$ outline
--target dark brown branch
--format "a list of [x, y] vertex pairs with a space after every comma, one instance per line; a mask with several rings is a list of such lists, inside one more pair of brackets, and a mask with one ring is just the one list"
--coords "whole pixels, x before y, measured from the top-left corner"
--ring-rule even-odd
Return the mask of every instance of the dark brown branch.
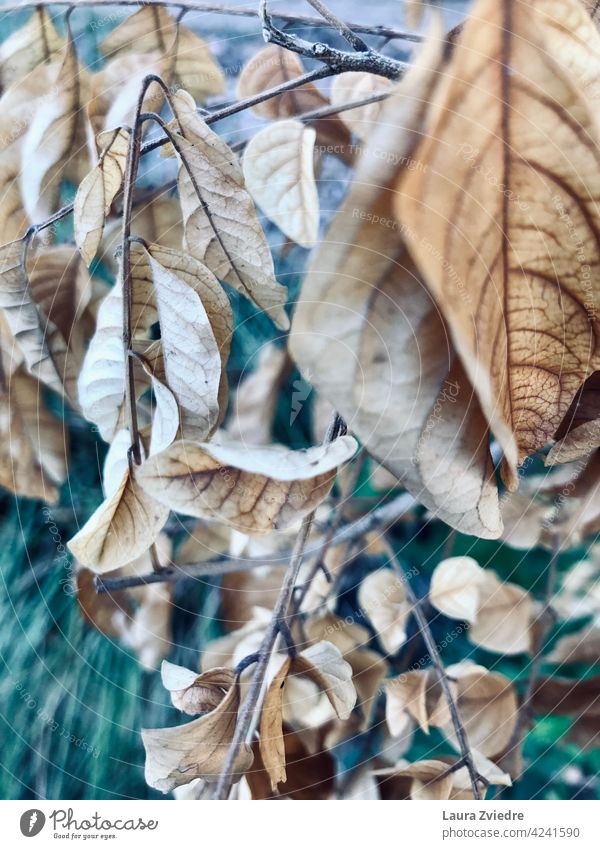
[[385, 56], [370, 49], [362, 52], [350, 52], [339, 50], [321, 42], [310, 42], [291, 33], [284, 32], [276, 27], [268, 8], [268, 0], [260, 0], [259, 12], [263, 28], [263, 36], [266, 41], [277, 45], [301, 56], [322, 62], [336, 73], [363, 71], [394, 80], [399, 79], [407, 68], [406, 63]]
[[[255, 568], [267, 566], [283, 566], [289, 564], [292, 554], [291, 550], [272, 557], [244, 558], [224, 556], [215, 560], [163, 568], [160, 573], [113, 578], [96, 577], [95, 582], [98, 593], [108, 593], [159, 582], [174, 583], [187, 578], [195, 578], [215, 576], [241, 571], [250, 571]], [[414, 507], [416, 501], [407, 493], [403, 493], [388, 503], [355, 521], [348, 523], [335, 532], [330, 540], [328, 533], [305, 549], [306, 557], [321, 554], [325, 545], [333, 545], [356, 541], [370, 531], [391, 525]]]
[[[7, 4], [1, 7], [3, 14], [41, 6], [71, 7], [75, 9], [82, 8], [115, 6], [116, 7], [134, 7], [139, 8], [142, 4], [139, 0], [25, 0], [25, 2]], [[186, 12], [194, 11], [226, 15], [235, 17], [256, 18], [256, 13], [253, 9], [232, 7], [224, 4], [197, 2], [193, 0], [179, 0], [172, 2], [165, 0], [143, 0], [143, 6], [159, 5], [176, 7]], [[392, 40], [402, 40], [417, 43], [423, 41], [422, 36], [384, 25], [373, 25], [345, 22], [352, 31], [375, 36], [382, 36]], [[322, 18], [277, 11], [273, 11], [274, 17], [287, 23], [326, 28], [332, 28], [330, 24]]]
[[421, 603], [413, 591], [409, 578], [389, 543], [387, 547], [389, 560], [402, 582], [414, 616], [424, 641], [437, 676], [450, 712], [452, 722], [459, 746], [462, 758], [469, 774], [472, 792], [476, 801], [481, 798], [478, 782], [480, 778], [474, 763], [472, 753], [456, 702], [450, 688], [450, 684], [435, 641], [428, 622], [422, 611]]

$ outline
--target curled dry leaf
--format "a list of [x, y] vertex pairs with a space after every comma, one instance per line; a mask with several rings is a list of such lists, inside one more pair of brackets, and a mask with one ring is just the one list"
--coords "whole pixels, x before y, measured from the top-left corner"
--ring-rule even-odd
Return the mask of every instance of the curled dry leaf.
[[[334, 106], [343, 106], [348, 103], [365, 99], [377, 94], [390, 93], [393, 87], [391, 80], [366, 72], [347, 72], [338, 75], [334, 78], [331, 89], [331, 101]], [[376, 126], [382, 109], [382, 102], [375, 102], [340, 113], [340, 118], [359, 139], [366, 139]]]
[[431, 670], [411, 670], [386, 682], [386, 721], [391, 734], [397, 737], [405, 731], [409, 716], [413, 718], [425, 733], [429, 733], [429, 726], [442, 727], [450, 720], [449, 709], [436, 673]]
[[[142, 739], [146, 752], [145, 778], [148, 784], [164, 793], [170, 792], [176, 787], [198, 778], [211, 782], [216, 781], [223, 768], [235, 729], [240, 699], [238, 681], [234, 680], [216, 707], [202, 717], [177, 727], [142, 730]], [[252, 765], [253, 756], [250, 748], [245, 742], [240, 748], [233, 770], [234, 780], [238, 780]], [[219, 674], [225, 674], [226, 670], [220, 670]], [[228, 670], [233, 677], [233, 670]]]
[[152, 274], [161, 334], [161, 342], [166, 380], [179, 405], [181, 417], [181, 433], [184, 438], [201, 441], [207, 437], [217, 425], [219, 413], [219, 389], [221, 378], [221, 356], [206, 310], [196, 291], [147, 253]]
[[55, 60], [64, 46], [64, 41], [59, 34], [46, 7], [40, 6], [35, 8], [26, 24], [18, 29], [2, 42], [0, 46], [0, 85], [3, 90], [20, 81], [38, 66]]
[[404, 248], [392, 208], [392, 185], [399, 165], [410, 160], [425, 103], [439, 77], [440, 46], [432, 41], [385, 106], [379, 127], [362, 155], [353, 186], [310, 264], [295, 312], [289, 350], [306, 378], [337, 409], [370, 452], [398, 477], [415, 497], [441, 519], [464, 533], [494, 538], [500, 534], [501, 526], [493, 466], [488, 447], [488, 429], [473, 391], [451, 347], [436, 304], [426, 290]]
[[[470, 744], [488, 758], [493, 758], [501, 753], [506, 747], [511, 739], [517, 718], [518, 706], [516, 694], [512, 684], [504, 675], [489, 672], [486, 668], [475, 664], [470, 661], [465, 661], [448, 667], [446, 671], [455, 689], [457, 706]], [[458, 748], [453, 725], [449, 720], [443, 730], [453, 747]]]
[[275, 528], [285, 528], [311, 511], [326, 497], [334, 481], [337, 466], [347, 461], [356, 451], [356, 441], [351, 437], [340, 437], [330, 444], [296, 452], [280, 446], [250, 447], [222, 436], [209, 443], [176, 442], [165, 451], [147, 460], [139, 470], [137, 479], [148, 494], [175, 511], [201, 518], [217, 518], [231, 526], [252, 534], [266, 533]]
[[157, 538], [168, 517], [169, 508], [155, 501], [139, 484], [137, 479], [138, 467], [132, 475], [127, 463], [128, 436], [126, 432], [122, 432], [114, 438], [118, 446], [114, 453], [109, 452], [105, 462], [104, 478], [105, 486], [105, 499], [82, 528], [68, 543], [68, 547], [82, 564], [98, 574], [113, 570], [126, 564], [143, 554]]
[[[590, 280], [600, 265], [598, 241], [600, 214], [593, 199], [600, 191], [600, 147], [596, 144], [597, 124], [586, 99], [577, 89], [575, 79], [555, 62], [541, 3], [532, 8], [514, 0], [499, 4], [489, 0], [479, 0], [465, 25], [444, 77], [432, 98], [425, 126], [427, 136], [414, 152], [415, 160], [428, 164], [426, 169], [408, 171], [399, 182], [396, 206], [410, 248], [449, 325], [452, 337], [488, 420], [505, 453], [504, 478], [512, 490], [518, 485], [516, 467], [525, 457], [543, 447], [557, 429], [582, 381], [600, 365], [598, 306]], [[573, 36], [570, 50], [583, 49]], [[564, 7], [576, 6], [576, 0], [565, 0]]]
[[319, 201], [314, 172], [314, 150], [316, 131], [295, 120], [286, 120], [267, 126], [254, 136], [245, 148], [243, 160], [243, 172], [247, 187], [253, 199], [269, 219], [274, 222], [285, 235], [304, 247], [311, 247], [317, 241], [319, 221]]
[[0, 306], [3, 310], [10, 330], [22, 352], [29, 371], [42, 382], [62, 394], [62, 383], [49, 351], [45, 335], [48, 328], [43, 326], [41, 317], [32, 295], [26, 268], [26, 241], [20, 240], [0, 247]]
[[69, 33], [62, 62], [57, 64], [53, 90], [45, 96], [36, 112], [24, 138], [21, 155], [23, 166], [21, 173], [21, 192], [26, 212], [33, 221], [41, 221], [57, 208], [61, 182], [66, 176], [72, 176], [78, 181], [87, 171], [89, 164], [86, 118], [83, 106], [88, 100], [89, 75], [79, 64], [73, 39]]
[[0, 485], [20, 496], [42, 499], [53, 504], [58, 498], [57, 484], [62, 483], [66, 476], [66, 436], [64, 424], [45, 408], [42, 398], [43, 387], [36, 379], [19, 368], [5, 380], [0, 382]]
[[102, 53], [111, 59], [133, 51], [137, 54], [158, 54], [165, 58], [163, 76], [170, 85], [187, 89], [195, 99], [204, 100], [209, 96], [225, 93], [225, 76], [214, 58], [207, 43], [188, 28], [179, 23], [161, 5], [145, 6], [118, 25], [104, 40], [101, 45]]
[[92, 338], [81, 369], [78, 382], [78, 398], [84, 417], [96, 424], [102, 438], [108, 442], [112, 441], [121, 421], [122, 406], [125, 395], [125, 358], [123, 342], [123, 297], [122, 284], [119, 276], [114, 286], [103, 299], [98, 311], [95, 334]]
[[360, 586], [358, 596], [359, 604], [373, 625], [386, 652], [394, 655], [406, 640], [406, 624], [411, 612], [411, 605], [407, 599], [403, 581], [394, 571], [387, 569], [380, 569], [365, 577]]
[[275, 280], [272, 257], [252, 200], [245, 187], [243, 175], [234, 153], [222, 139], [212, 131], [196, 111], [196, 104], [187, 92], [180, 90], [171, 99], [179, 131], [174, 134], [174, 144], [181, 162], [179, 169], [178, 183], [185, 226], [185, 243], [192, 256], [205, 263], [216, 276], [231, 285], [268, 313], [280, 328], [285, 329], [290, 325], [284, 309], [288, 290]]
[[129, 144], [129, 132], [119, 127], [118, 129], [101, 133], [98, 138], [101, 151], [98, 163], [80, 184], [74, 202], [74, 231], [75, 241], [87, 266], [89, 266], [97, 252], [101, 242], [105, 221], [115, 198], [122, 186]]
[[273, 679], [267, 691], [261, 716], [260, 731], [260, 750], [263, 763], [270, 777], [273, 791], [277, 790], [277, 785], [286, 781], [285, 748], [283, 734], [283, 691], [289, 675], [300, 675], [308, 677], [324, 691], [340, 719], [347, 720], [356, 701], [357, 694], [352, 682], [352, 667], [344, 660], [340, 651], [332, 643], [324, 641], [315, 644], [293, 658], [287, 658]]
[[435, 569], [432, 575], [429, 596], [430, 603], [438, 610], [451, 618], [464, 620], [471, 623], [475, 622], [477, 617], [480, 603], [480, 586], [484, 578], [485, 573], [473, 558], [465, 556], [448, 558], [441, 562]]
[[196, 672], [163, 660], [161, 668], [161, 675], [163, 684], [170, 693], [173, 705], [183, 712], [192, 715], [196, 715], [209, 712], [217, 708], [227, 691], [235, 683], [235, 674], [233, 670], [228, 668], [214, 668], [200, 675]]
[[533, 599], [528, 592], [516, 584], [500, 580], [496, 574], [488, 570], [482, 570], [478, 587], [480, 600], [475, 620], [469, 629], [469, 640], [484, 648], [503, 654], [516, 654], [530, 651], [532, 646], [532, 626], [534, 615]]
[[545, 460], [546, 465], [550, 466], [560, 463], [566, 463], [587, 458], [600, 447], [600, 418], [582, 424], [570, 431], [554, 445]]

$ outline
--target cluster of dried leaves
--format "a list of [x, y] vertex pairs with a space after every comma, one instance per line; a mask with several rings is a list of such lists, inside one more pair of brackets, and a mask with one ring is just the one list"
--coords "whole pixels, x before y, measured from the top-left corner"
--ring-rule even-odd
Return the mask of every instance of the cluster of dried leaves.
[[[358, 508], [330, 495], [336, 480], [351, 497], [359, 464], [367, 455], [382, 490], [403, 487], [433, 516], [459, 532], [523, 547], [569, 548], [600, 530], [600, 213], [600, 33], [581, 0], [479, 0], [461, 30], [444, 39], [437, 16], [403, 80], [332, 65], [329, 98], [312, 81], [293, 86], [305, 71], [298, 54], [272, 43], [242, 68], [235, 107], [203, 110], [206, 100], [225, 93], [226, 77], [205, 41], [161, 6], [141, 6], [102, 41], [103, 67], [94, 73], [81, 64], [68, 21], [63, 37], [43, 5], [0, 48], [0, 185], [0, 317], [2, 416], [1, 484], [19, 495], [54, 501], [67, 474], [68, 427], [45, 406], [49, 395], [92, 424], [108, 447], [103, 470], [104, 500], [68, 544], [79, 565], [80, 604], [91, 623], [126, 642], [150, 669], [169, 652], [172, 571], [191, 564], [223, 567], [222, 601], [230, 632], [204, 648], [200, 673], [163, 661], [162, 679], [175, 707], [195, 719], [177, 726], [143, 731], [147, 782], [161, 791], [196, 797], [234, 790], [239, 798], [473, 798], [520, 775], [518, 753], [531, 711], [574, 714], [579, 743], [598, 734], [594, 681], [535, 678], [521, 702], [511, 680], [467, 659], [444, 670], [421, 610], [424, 604], [467, 627], [471, 644], [504, 655], [537, 655], [543, 646], [549, 602], [560, 617], [573, 619], [591, 578], [585, 560], [544, 604], [469, 557], [447, 557], [434, 570], [426, 599], [415, 599], [409, 580], [369, 525], [336, 541], [342, 515]], [[324, 443], [299, 451], [272, 443], [271, 422], [291, 359], [318, 393], [314, 419], [337, 412]], [[255, 372], [236, 388], [229, 415], [228, 361], [234, 325], [227, 285], [248, 299], [288, 335], [288, 352], [266, 346]], [[257, 208], [293, 244], [314, 249], [290, 325], [286, 289], [279, 281]], [[327, 154], [355, 169], [350, 189], [321, 240], [318, 174]], [[336, 599], [354, 544], [374, 563], [357, 587], [361, 623], [338, 617]], [[557, 643], [550, 658], [557, 664], [598, 657], [598, 605], [590, 604], [591, 625]], [[211, 125], [247, 105], [264, 121], [255, 135], [232, 149]], [[385, 702], [385, 738], [343, 777], [333, 749], [348, 740], [365, 741], [380, 724]], [[405, 758], [415, 729], [439, 729], [454, 756], [410, 762]], [[429, 648], [427, 662], [399, 671], [397, 661], [414, 618]], [[175, 194], [137, 187], [141, 161], [175, 174]], [[169, 512], [199, 520], [175, 548]], [[125, 579], [124, 590], [97, 596], [92, 576]], [[544, 474], [525, 476], [524, 469], [552, 443]], [[73, 212], [72, 242], [59, 239], [57, 223]], [[96, 276], [100, 260], [115, 278], [110, 288]], [[77, 186], [73, 204], [60, 208], [68, 182]]]

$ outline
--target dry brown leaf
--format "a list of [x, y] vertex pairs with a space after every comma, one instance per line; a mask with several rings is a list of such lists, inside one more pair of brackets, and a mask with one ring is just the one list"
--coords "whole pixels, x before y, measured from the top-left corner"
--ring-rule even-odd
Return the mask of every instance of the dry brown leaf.
[[432, 605], [438, 610], [451, 618], [464, 620], [471, 623], [476, 621], [479, 608], [481, 591], [480, 587], [485, 573], [473, 558], [465, 556], [448, 558], [439, 563], [432, 574], [429, 598]]
[[68, 344], [75, 331], [76, 326], [90, 302], [92, 291], [92, 283], [89, 273], [81, 261], [77, 252], [70, 245], [58, 245], [41, 249], [33, 253], [28, 251], [27, 260], [27, 268], [30, 286], [33, 298], [45, 315], [58, 329]]
[[25, 77], [39, 65], [50, 62], [56, 59], [64, 45], [64, 41], [59, 34], [47, 9], [43, 5], [35, 8], [26, 24], [14, 32], [0, 44], [0, 87], [5, 90]]
[[[350, 102], [362, 100], [374, 95], [392, 91], [393, 84], [390, 80], [367, 72], [347, 72], [338, 75], [334, 78], [331, 89], [331, 99], [332, 105], [341, 107]], [[382, 101], [369, 104], [340, 113], [340, 118], [359, 139], [366, 139], [375, 129], [379, 121], [382, 109]]]
[[0, 247], [0, 306], [3, 310], [11, 332], [24, 356], [29, 371], [41, 381], [62, 395], [62, 383], [49, 351], [46, 339], [48, 327], [42, 325], [42, 318], [33, 299], [26, 268], [26, 242], [18, 241]]
[[395, 654], [406, 640], [406, 625], [412, 609], [410, 603], [407, 599], [403, 581], [394, 571], [387, 569], [380, 569], [365, 577], [360, 586], [358, 596], [359, 603], [377, 633], [384, 648], [390, 654]]
[[356, 441], [351, 437], [341, 437], [328, 445], [295, 452], [282, 446], [250, 447], [226, 438], [224, 434], [209, 443], [176, 442], [165, 451], [147, 460], [139, 470], [138, 480], [147, 492], [163, 504], [179, 512], [201, 518], [216, 518], [247, 533], [258, 534], [289, 526], [314, 509], [327, 495], [334, 481], [337, 466], [346, 461], [356, 452]]
[[67, 468], [66, 461], [67, 439], [64, 424], [45, 408], [42, 397], [42, 385], [32, 376], [18, 368], [0, 388], [0, 432], [1, 436], [0, 467], [0, 484], [17, 495], [42, 499], [53, 504], [58, 498], [57, 484], [62, 483], [66, 476]]
[[268, 313], [282, 330], [290, 326], [284, 308], [288, 291], [275, 278], [271, 253], [251, 198], [244, 186], [243, 174], [234, 154], [225, 142], [209, 128], [205, 121], [197, 114], [195, 103], [187, 92], [180, 90], [171, 99], [179, 130], [175, 135], [175, 142], [181, 163], [179, 169], [178, 185], [185, 226], [185, 243], [191, 254], [206, 264], [215, 275], [231, 285]]
[[425, 127], [427, 135], [413, 155], [428, 168], [405, 173], [395, 203], [410, 248], [448, 322], [454, 342], [505, 457], [504, 476], [510, 488], [517, 487], [516, 467], [527, 455], [543, 447], [557, 429], [582, 381], [600, 365], [599, 326], [592, 280], [600, 261], [598, 250], [600, 214], [592, 198], [600, 191], [600, 156], [596, 122], [574, 79], [554, 61], [540, 3], [532, 7], [514, 0], [499, 4], [489, 0], [479, 0], [463, 29], [444, 78], [434, 94]]
[[429, 733], [429, 726], [442, 727], [450, 720], [450, 712], [437, 675], [433, 670], [411, 670], [387, 681], [385, 689], [386, 695], [386, 719], [391, 735], [397, 737], [405, 731], [411, 716], [425, 733]]
[[233, 670], [228, 668], [214, 668], [200, 675], [196, 672], [163, 660], [161, 667], [161, 676], [163, 685], [170, 692], [173, 705], [181, 711], [190, 715], [196, 715], [209, 712], [217, 708], [227, 691], [235, 683], [235, 674]]
[[90, 265], [101, 243], [105, 220], [109, 214], [112, 203], [122, 186], [129, 144], [129, 132], [121, 128], [100, 134], [98, 141], [101, 147], [101, 152], [98, 163], [80, 184], [74, 202], [74, 234], [76, 243], [86, 264]]
[[294, 316], [289, 349], [307, 379], [344, 417], [369, 451], [397, 476], [417, 499], [450, 525], [465, 533], [494, 538], [501, 532], [496, 483], [488, 445], [488, 429], [471, 386], [454, 355], [437, 308], [406, 254], [393, 212], [390, 185], [398, 168], [415, 162], [411, 155], [425, 102], [438, 78], [439, 45], [432, 41], [385, 107], [378, 132], [373, 135], [362, 157], [352, 189], [311, 262]]
[[259, 131], [246, 146], [243, 159], [243, 172], [248, 190], [256, 203], [270, 220], [274, 222], [286, 236], [306, 248], [313, 246], [317, 240], [319, 223], [319, 202], [313, 164], [316, 133], [314, 129], [305, 127], [300, 121], [290, 119], [270, 125]]
[[532, 625], [534, 617], [534, 604], [532, 598], [528, 592], [516, 584], [500, 580], [496, 574], [489, 570], [482, 570], [478, 586], [480, 602], [475, 619], [468, 631], [469, 639], [477, 645], [492, 651], [507, 655], [532, 651]]
[[[335, 762], [323, 738], [323, 733], [318, 734], [315, 747], [309, 747], [306, 743], [303, 735], [284, 725], [283, 738], [285, 753], [287, 779], [283, 788], [284, 798], [299, 800], [330, 799], [334, 786]], [[253, 746], [255, 757], [253, 767], [246, 777], [253, 799], [266, 799], [281, 798], [280, 793], [272, 791], [270, 778], [263, 764], [258, 743]]]
[[559, 639], [547, 658], [548, 662], [557, 663], [575, 663], [596, 664], [600, 663], [600, 621], [596, 621], [575, 632], [567, 635]]
[[263, 763], [271, 779], [272, 790], [276, 792], [278, 784], [286, 781], [285, 752], [283, 733], [283, 696], [288, 676], [295, 675], [306, 676], [324, 691], [340, 719], [347, 720], [356, 701], [356, 692], [352, 682], [352, 668], [343, 658], [339, 650], [330, 642], [322, 641], [306, 649], [293, 658], [287, 657], [269, 685], [263, 707], [260, 726], [260, 750]]
[[532, 698], [532, 708], [535, 713], [545, 715], [566, 715], [578, 717], [596, 718], [596, 722], [600, 722], [600, 675], [580, 680], [576, 680], [554, 677], [542, 677], [536, 685]]
[[103, 54], [111, 59], [133, 51], [139, 54], [155, 53], [166, 57], [165, 70], [162, 75], [169, 84], [184, 88], [189, 91], [195, 99], [204, 101], [209, 96], [225, 93], [225, 76], [214, 58], [207, 43], [188, 28], [180, 24], [162, 6], [154, 5], [144, 7], [120, 23], [103, 41], [100, 46]]
[[76, 49], [70, 32], [63, 55], [62, 63], [56, 63], [56, 74], [52, 91], [44, 97], [31, 122], [23, 140], [22, 149], [21, 192], [26, 212], [33, 221], [41, 221], [57, 208], [62, 179], [71, 175], [77, 182], [87, 173], [89, 162], [86, 118], [83, 106], [88, 100], [89, 77], [87, 71], [79, 66]]
[[95, 576], [91, 570], [84, 568], [80, 568], [76, 575], [77, 599], [80, 610], [84, 618], [94, 627], [102, 633], [111, 637], [120, 637], [122, 633], [121, 621], [123, 617], [131, 619], [134, 612], [129, 595], [124, 591], [112, 591], [108, 593], [98, 593], [94, 584]]
[[546, 458], [545, 462], [548, 467], [558, 463], [566, 463], [586, 458], [600, 447], [600, 418], [596, 420], [584, 423], [573, 429], [553, 446]]
[[135, 466], [134, 477], [128, 468], [127, 453], [130, 443], [128, 431], [119, 431], [105, 459], [104, 476], [105, 499], [80, 530], [68, 543], [68, 547], [81, 564], [98, 574], [102, 574], [128, 564], [144, 553], [157, 538], [168, 517], [169, 509], [154, 500], [141, 488], [137, 479], [139, 468]]
[[200, 441], [208, 437], [217, 425], [219, 414], [219, 388], [221, 380], [221, 355], [206, 310], [196, 291], [184, 281], [158, 262], [151, 253], [146, 252], [152, 274], [161, 334], [161, 341], [167, 385], [176, 398], [180, 411], [182, 438]]
[[[458, 709], [471, 746], [475, 748], [488, 758], [493, 758], [504, 750], [510, 741], [517, 718], [518, 706], [516, 694], [512, 683], [504, 675], [489, 672], [486, 668], [468, 661], [447, 667], [446, 672], [454, 684]], [[453, 725], [449, 720], [443, 730], [454, 747], [458, 748]]]
[[[153, 729], [142, 729], [142, 739], [146, 752], [145, 778], [149, 785], [164, 793], [170, 792], [176, 787], [200, 777], [210, 782], [216, 781], [223, 768], [235, 729], [240, 698], [238, 681], [233, 682], [216, 708], [198, 719], [176, 727]], [[238, 780], [252, 766], [253, 756], [250, 748], [245, 742], [240, 748], [233, 770], [234, 780]]]

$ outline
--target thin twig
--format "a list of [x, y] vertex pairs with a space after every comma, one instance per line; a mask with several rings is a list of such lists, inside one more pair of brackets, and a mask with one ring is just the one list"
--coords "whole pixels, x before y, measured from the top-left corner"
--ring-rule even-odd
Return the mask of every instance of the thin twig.
[[[249, 571], [266, 565], [275, 567], [289, 564], [292, 554], [291, 550], [271, 557], [247, 558], [223, 556], [214, 560], [192, 564], [178, 565], [163, 568], [159, 574], [140, 575], [112, 578], [96, 577], [95, 581], [97, 592], [106, 593], [162, 582], [175, 583], [184, 579], [217, 576], [240, 571]], [[356, 541], [370, 531], [391, 525], [414, 507], [416, 502], [410, 494], [403, 493], [384, 505], [362, 517], [341, 527], [328, 542], [327, 534], [306, 548], [304, 553], [307, 557], [320, 554], [325, 544], [332, 545]]]
[[[223, 4], [197, 2], [193, 0], [177, 0], [173, 3], [166, 0], [119, 0], [25, 0], [25, 2], [7, 4], [0, 7], [0, 12], [7, 13], [20, 11], [40, 6], [83, 8], [113, 6], [117, 7], [164, 6], [173, 6], [189, 12], [194, 11], [226, 15], [235, 17], [256, 18], [256, 11], [248, 8], [234, 7]], [[392, 40], [403, 40], [420, 44], [424, 38], [420, 35], [384, 25], [374, 25], [346, 22], [347, 26], [355, 32], [377, 36], [382, 36]], [[277, 11], [273, 11], [272, 16], [287, 23], [313, 27], [331, 28], [330, 24], [322, 18]]]
[[[303, 559], [305, 546], [317, 510], [313, 510], [304, 519], [294, 545], [289, 564], [270, 621], [259, 649], [259, 659], [254, 669], [246, 698], [240, 708], [232, 741], [215, 790], [214, 799], [223, 800], [228, 799], [233, 781], [233, 771], [240, 748], [246, 740], [255, 715], [270, 659], [280, 630], [280, 623], [285, 621], [295, 585]], [[323, 444], [331, 443], [337, 436], [343, 423], [335, 413]]]
[[308, 0], [309, 4], [314, 8], [331, 27], [336, 29], [341, 36], [358, 52], [365, 52], [369, 50], [369, 46], [343, 21], [337, 17], [334, 13], [319, 0]]
[[394, 80], [400, 79], [405, 69], [405, 63], [399, 61], [383, 55], [369, 48], [365, 51], [359, 52], [349, 52], [337, 49], [321, 42], [310, 42], [297, 36], [296, 34], [288, 33], [276, 27], [268, 7], [268, 0], [260, 0], [259, 13], [263, 29], [263, 37], [266, 41], [277, 45], [301, 56], [322, 62], [332, 69], [336, 73], [364, 71]]
[[459, 710], [451, 690], [449, 681], [445, 670], [434, 638], [427, 620], [422, 611], [420, 601], [415, 594], [410, 583], [409, 578], [389, 543], [387, 545], [389, 561], [402, 580], [405, 591], [434, 668], [437, 674], [439, 682], [450, 712], [452, 722], [459, 746], [462, 758], [468, 771], [474, 798], [478, 801], [481, 797], [478, 784], [479, 778], [465, 729], [460, 716]]

